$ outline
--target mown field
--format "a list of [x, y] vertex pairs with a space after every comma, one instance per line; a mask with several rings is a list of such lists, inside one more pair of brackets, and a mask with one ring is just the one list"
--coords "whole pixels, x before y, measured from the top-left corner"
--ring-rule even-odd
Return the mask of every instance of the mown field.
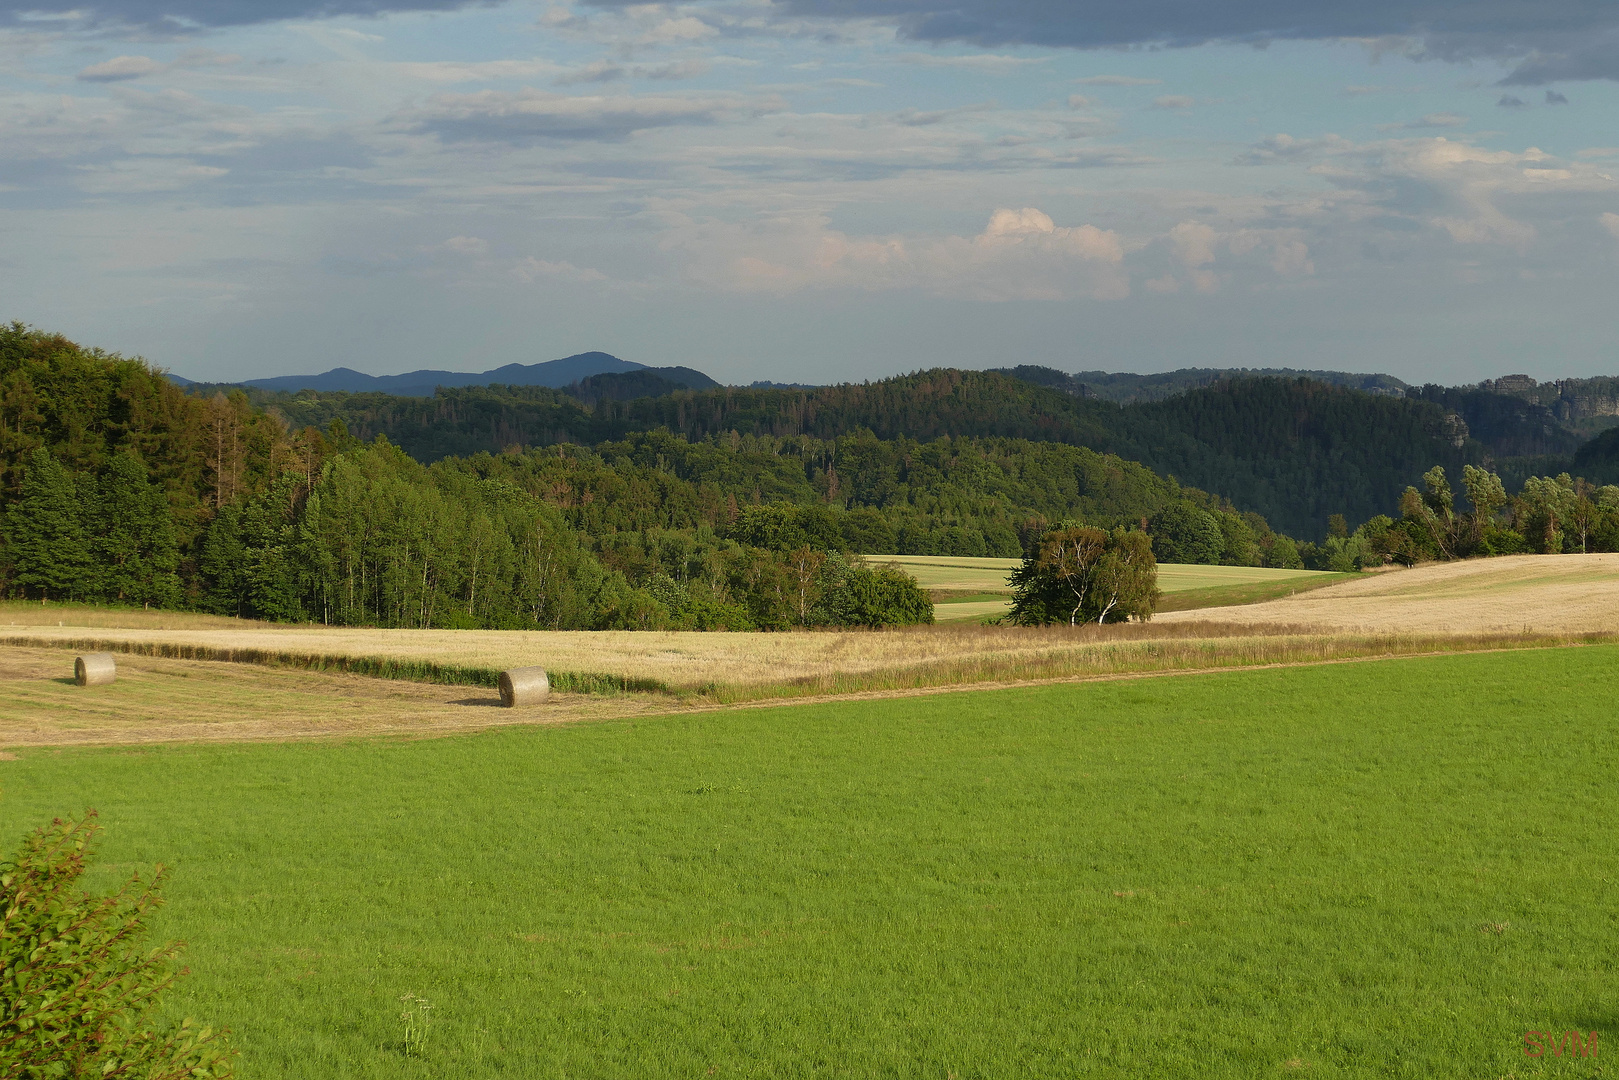
[[[42, 818], [96, 806], [106, 827], [101, 885], [161, 860], [176, 869], [159, 932], [188, 938], [193, 973], [173, 1007], [235, 1028], [247, 1080], [302, 1077], [822, 1076], [1411, 1077], [1594, 1076], [1598, 1062], [1523, 1056], [1524, 1032], [1578, 1028], [1617, 1039], [1619, 764], [1619, 646], [1599, 645], [653, 716], [434, 739], [22, 751], [0, 764], [0, 826], [13, 837]], [[405, 1057], [400, 1013], [406, 993], [433, 1004], [423, 1055]]]

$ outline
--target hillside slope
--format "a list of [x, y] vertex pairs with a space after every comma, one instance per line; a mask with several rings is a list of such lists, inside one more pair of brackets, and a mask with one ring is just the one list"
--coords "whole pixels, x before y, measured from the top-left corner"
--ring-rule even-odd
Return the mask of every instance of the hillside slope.
[[1436, 463], [1454, 469], [1486, 461], [1488, 453], [1444, 408], [1431, 402], [1372, 395], [1303, 379], [1264, 378], [1225, 380], [1169, 399], [1124, 405], [1084, 398], [996, 373], [940, 369], [879, 381], [806, 390], [724, 388], [619, 401], [603, 398], [592, 409], [556, 390], [496, 387], [441, 391], [433, 399], [316, 396], [265, 400], [295, 425], [323, 427], [339, 417], [362, 439], [384, 434], [421, 460], [524, 445], [593, 444], [662, 428], [694, 441], [729, 434], [832, 439], [865, 431], [883, 440], [961, 436], [1065, 443], [1119, 455], [1262, 514], [1279, 530], [1308, 539], [1323, 536], [1328, 514], [1343, 513], [1353, 521], [1395, 511], [1400, 492]]

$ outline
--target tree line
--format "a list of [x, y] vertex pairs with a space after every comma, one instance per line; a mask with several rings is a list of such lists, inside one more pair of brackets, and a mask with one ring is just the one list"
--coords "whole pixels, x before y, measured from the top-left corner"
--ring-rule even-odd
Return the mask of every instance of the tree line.
[[1399, 517], [1376, 515], [1351, 532], [1343, 516], [1334, 516], [1326, 546], [1337, 560], [1334, 569], [1353, 569], [1392, 562], [1404, 564], [1517, 554], [1565, 554], [1619, 551], [1619, 485], [1601, 485], [1564, 473], [1554, 476], [1530, 476], [1514, 495], [1496, 472], [1468, 465], [1460, 471], [1463, 506], [1444, 466], [1434, 466], [1424, 474], [1421, 487], [1407, 486], [1399, 499]]

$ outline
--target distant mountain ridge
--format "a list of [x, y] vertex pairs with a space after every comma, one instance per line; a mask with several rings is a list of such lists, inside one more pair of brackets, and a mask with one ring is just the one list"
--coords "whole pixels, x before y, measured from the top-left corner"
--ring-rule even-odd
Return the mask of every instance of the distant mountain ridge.
[[[533, 365], [511, 364], [483, 372], [459, 372], [425, 369], [389, 376], [373, 376], [341, 366], [316, 375], [295, 375], [246, 380], [222, 385], [238, 385], [291, 393], [303, 390], [322, 392], [381, 393], [405, 397], [431, 397], [437, 387], [455, 388], [496, 384], [561, 388], [596, 375], [615, 374], [646, 370], [648, 365], [623, 360], [605, 352], [591, 351]], [[194, 381], [171, 375], [170, 380], [182, 386], [199, 385]]]

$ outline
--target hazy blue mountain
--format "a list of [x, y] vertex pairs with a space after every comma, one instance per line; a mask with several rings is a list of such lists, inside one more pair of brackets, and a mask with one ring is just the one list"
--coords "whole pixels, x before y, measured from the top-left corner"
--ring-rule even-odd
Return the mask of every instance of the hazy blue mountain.
[[[391, 376], [374, 376], [339, 366], [321, 374], [286, 376], [247, 380], [234, 384], [286, 392], [305, 390], [328, 392], [378, 392], [398, 396], [431, 396], [437, 387], [462, 387], [498, 384], [560, 388], [598, 374], [631, 372], [645, 369], [647, 365], [623, 360], [603, 352], [593, 351], [532, 365], [512, 364], [484, 372], [458, 372], [424, 369]], [[194, 381], [171, 375], [170, 380], [182, 386], [195, 385]]]

